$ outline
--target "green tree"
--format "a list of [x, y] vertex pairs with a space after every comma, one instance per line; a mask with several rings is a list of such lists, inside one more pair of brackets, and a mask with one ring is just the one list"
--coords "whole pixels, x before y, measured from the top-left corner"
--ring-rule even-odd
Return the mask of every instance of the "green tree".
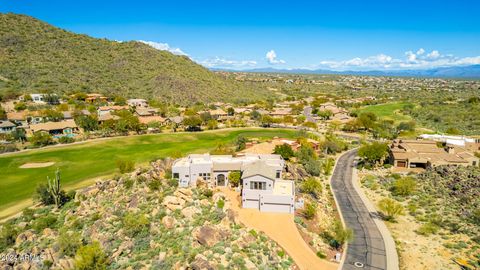
[[322, 169], [324, 174], [328, 176], [329, 175], [332, 173], [333, 167], [335, 164], [335, 160], [332, 158], [328, 158], [324, 160], [323, 160], [321, 164], [322, 164]]
[[322, 111], [318, 111], [317, 115], [323, 119], [324, 120], [329, 120], [333, 115], [332, 111], [330, 110], [320, 110]]
[[398, 215], [402, 215], [404, 212], [403, 206], [395, 201], [391, 199], [387, 198], [383, 198], [385, 199], [380, 200], [378, 204], [379, 209], [382, 211], [384, 215], [386, 220], [391, 221], [395, 221], [395, 219]]
[[218, 121], [214, 119], [210, 119], [209, 121], [208, 119], [207, 125], [207, 129], [212, 130], [217, 129], [218, 127]]
[[191, 116], [189, 117], [185, 117], [183, 121], [183, 123], [187, 128], [187, 130], [192, 131], [196, 131], [200, 130], [200, 127], [202, 123], [202, 120], [197, 116]]
[[259, 121], [262, 117], [262, 116], [257, 110], [253, 110], [250, 114], [250, 118], [253, 120]]
[[241, 135], [240, 135], [236, 138], [235, 143], [236, 147], [236, 151], [240, 151], [245, 149], [246, 148], [246, 144], [248, 141], [249, 140], [245, 137]]
[[229, 116], [233, 116], [235, 113], [234, 108], [233, 107], [229, 107], [228, 109], [227, 107], [227, 113]]
[[240, 184], [241, 176], [241, 172], [239, 171], [231, 171], [228, 176], [229, 183], [234, 187], [236, 187]]
[[340, 221], [336, 220], [334, 224], [333, 233], [333, 238], [330, 244], [330, 245], [336, 249], [337, 249], [341, 248], [344, 244], [352, 240], [353, 238], [353, 232], [352, 230], [348, 228], [344, 228]]
[[358, 153], [359, 156], [366, 162], [373, 165], [382, 164], [383, 164], [385, 158], [387, 157], [389, 148], [387, 144], [379, 142], [373, 142], [369, 144], [365, 144], [359, 148]]
[[367, 130], [369, 130], [373, 129], [377, 120], [377, 115], [371, 112], [363, 112], [357, 117], [357, 121], [358, 125], [362, 127]]
[[274, 118], [269, 115], [262, 115], [261, 120], [261, 124], [263, 127], [267, 127], [271, 126], [272, 123], [274, 123]]
[[4, 120], [7, 119], [7, 115], [5, 110], [0, 106], [0, 120]]
[[93, 115], [79, 115], [75, 117], [74, 116], [75, 123], [81, 128], [85, 131], [94, 131], [99, 129], [98, 119]]
[[31, 142], [33, 146], [37, 147], [41, 147], [49, 145], [55, 144], [55, 141], [54, 141], [52, 136], [48, 133], [44, 132], [39, 131], [41, 132], [35, 132], [32, 137], [30, 137], [29, 141]]
[[19, 102], [14, 105], [14, 109], [17, 111], [22, 111], [26, 109], [27, 107], [25, 103], [23, 102]]
[[297, 151], [296, 154], [295, 154], [298, 159], [300, 163], [305, 164], [311, 159], [317, 159], [317, 156], [314, 149], [309, 145], [305, 144], [302, 144]]
[[53, 121], [56, 122], [60, 121], [64, 119], [63, 113], [62, 112], [50, 109], [47, 109], [42, 112], [42, 115], [48, 119], [49, 121]]
[[75, 270], [105, 270], [109, 264], [107, 255], [105, 253], [101, 248], [100, 244], [97, 242], [93, 242], [92, 244], [80, 247], [77, 251], [75, 257]]
[[125, 98], [121, 96], [116, 96], [114, 99], [114, 104], [116, 105], [123, 106], [127, 104], [127, 103]]
[[285, 143], [285, 144], [280, 145], [276, 145], [274, 149], [274, 154], [276, 154], [281, 155], [283, 159], [288, 160], [292, 157], [296, 156], [291, 146]]

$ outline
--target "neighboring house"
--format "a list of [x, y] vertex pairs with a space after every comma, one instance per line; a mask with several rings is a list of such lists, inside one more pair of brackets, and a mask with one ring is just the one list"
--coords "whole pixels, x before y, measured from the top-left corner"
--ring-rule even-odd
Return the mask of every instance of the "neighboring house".
[[390, 161], [394, 167], [403, 168], [422, 168], [424, 169], [441, 165], [457, 165], [466, 166], [470, 165], [477, 166], [479, 165], [479, 158], [465, 148], [457, 145], [447, 145], [444, 147], [437, 146], [437, 142], [424, 140], [394, 140], [390, 147]]
[[24, 128], [28, 127], [27, 115], [25, 111], [20, 111], [22, 112], [8, 112], [7, 115], [7, 119], [15, 124]]
[[138, 118], [140, 123], [145, 124], [150, 124], [156, 122], [160, 123], [161, 125], [165, 125], [168, 121], [168, 119], [160, 116], [139, 116]]
[[98, 115], [98, 120], [99, 124], [100, 124], [108, 120], [119, 120], [120, 118], [120, 117], [116, 115], [112, 115], [109, 111], [108, 113], [103, 114], [99, 116]]
[[434, 141], [443, 142], [447, 144], [462, 146], [467, 146], [465, 145], [471, 144], [480, 143], [480, 139], [469, 138], [464, 136], [440, 135], [442, 134], [423, 134], [419, 136], [419, 138], [424, 139], [432, 140]]
[[44, 98], [45, 94], [30, 94], [31, 97], [33, 102], [36, 103], [42, 104], [45, 103]]
[[135, 114], [138, 116], [153, 116], [158, 114], [158, 109], [154, 108], [137, 107], [135, 110]]
[[169, 121], [177, 125], [181, 125], [183, 121], [184, 118], [181, 116], [174, 116], [176, 117], [172, 117], [168, 118]]
[[281, 179], [285, 162], [280, 155], [263, 154], [265, 155], [252, 154], [236, 157], [229, 155], [192, 154], [187, 157], [176, 160], [172, 167], [172, 172], [173, 178], [178, 179], [180, 187], [195, 186], [198, 179], [203, 179], [207, 182], [209, 186], [227, 186], [229, 182], [229, 174], [233, 171], [240, 171], [242, 174], [241, 180], [242, 192], [242, 205], [246, 208], [256, 208], [262, 211], [293, 213], [294, 209], [294, 182]]
[[13, 123], [7, 120], [0, 120], [0, 133], [8, 133], [12, 132], [16, 129], [16, 125]]
[[144, 99], [129, 99], [128, 101], [127, 99], [127, 104], [132, 107], [148, 107], [148, 102]]
[[53, 122], [49, 122], [37, 124], [30, 125], [30, 130], [32, 133], [39, 132], [47, 132], [52, 135], [55, 136], [61, 137], [62, 136], [74, 136], [79, 130], [74, 120], [65, 120], [67, 121]]
[[101, 115], [109, 114], [112, 112], [122, 110], [128, 110], [130, 107], [126, 105], [124, 106], [115, 105], [111, 106], [100, 106], [97, 111], [98, 112], [98, 116], [103, 116]]
[[90, 93], [92, 94], [87, 94], [87, 97], [85, 98], [85, 102], [89, 103], [100, 102], [107, 102], [108, 98], [100, 94], [96, 93]]
[[291, 115], [292, 111], [292, 108], [286, 108], [280, 107], [282, 108], [274, 108], [274, 111], [269, 113], [272, 116], [278, 117], [282, 116]]

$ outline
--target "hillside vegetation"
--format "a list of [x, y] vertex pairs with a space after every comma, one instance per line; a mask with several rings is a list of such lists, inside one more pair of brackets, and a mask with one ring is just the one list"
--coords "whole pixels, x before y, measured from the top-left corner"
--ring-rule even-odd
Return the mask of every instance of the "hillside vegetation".
[[232, 79], [224, 78], [195, 63], [185, 56], [178, 56], [166, 51], [160, 51], [140, 42], [120, 42], [94, 38], [69, 32], [55, 27], [29, 16], [10, 14], [0, 14], [0, 93], [10, 90], [18, 93], [50, 91], [56, 93], [69, 93], [77, 91], [93, 92], [130, 97], [155, 98], [182, 104], [198, 102], [251, 100], [264, 97], [266, 93], [236, 82]]

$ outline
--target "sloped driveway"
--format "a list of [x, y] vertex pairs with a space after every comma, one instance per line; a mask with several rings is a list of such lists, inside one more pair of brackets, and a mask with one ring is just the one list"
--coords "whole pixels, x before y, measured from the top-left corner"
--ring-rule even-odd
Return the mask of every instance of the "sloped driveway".
[[292, 214], [267, 213], [263, 213], [255, 209], [245, 209], [240, 207], [240, 196], [235, 192], [226, 188], [222, 188], [221, 191], [226, 194], [232, 203], [231, 208], [238, 213], [239, 220], [247, 227], [263, 232], [273, 240], [277, 242], [292, 258], [300, 269], [305, 270], [332, 270], [337, 269], [339, 265], [335, 263], [320, 259], [310, 248], [304, 241], [295, 225]]

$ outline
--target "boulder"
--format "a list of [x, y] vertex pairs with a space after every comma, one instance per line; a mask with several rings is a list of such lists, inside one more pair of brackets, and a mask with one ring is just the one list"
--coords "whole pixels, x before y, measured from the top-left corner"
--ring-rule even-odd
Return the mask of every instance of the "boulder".
[[174, 217], [168, 216], [166, 216], [162, 218], [162, 223], [166, 228], [171, 229], [175, 226], [176, 221]]
[[175, 196], [166, 196], [163, 201], [163, 205], [167, 207], [169, 209], [173, 211], [174, 211], [178, 209], [182, 209], [184, 204], [185, 204], [185, 200], [182, 199]]
[[181, 210], [182, 215], [186, 217], [188, 221], [189, 220], [192, 220], [194, 216], [201, 213], [201, 211], [197, 208], [193, 206], [189, 206], [191, 207], [187, 207]]
[[71, 258], [67, 259], [60, 259], [58, 263], [59, 268], [63, 270], [67, 270], [74, 269], [75, 264], [74, 263], [75, 261]]
[[18, 235], [15, 242], [15, 245], [18, 246], [25, 242], [26, 241], [30, 241], [30, 242], [34, 240], [36, 236], [33, 232], [32, 230], [28, 230]]
[[198, 254], [197, 256], [196, 254], [194, 261], [190, 264], [190, 268], [193, 270], [212, 270], [214, 269], [210, 264], [208, 260], [204, 255], [200, 254]]
[[192, 232], [192, 235], [194, 239], [202, 245], [204, 246], [211, 247], [213, 246], [220, 241], [224, 240], [228, 237], [229, 233], [228, 231], [219, 229], [214, 227], [210, 225], [206, 225], [199, 228], [195, 228]]

